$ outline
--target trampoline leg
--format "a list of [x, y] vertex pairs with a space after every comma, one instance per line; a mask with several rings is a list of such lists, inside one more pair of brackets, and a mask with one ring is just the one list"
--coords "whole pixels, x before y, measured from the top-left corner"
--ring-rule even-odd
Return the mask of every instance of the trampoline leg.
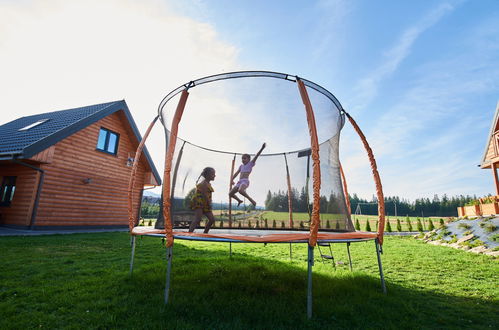
[[130, 267], [130, 271], [129, 273], [131, 277], [133, 270], [133, 268], [134, 259], [136, 240], [136, 236], [132, 236], [131, 241], [131, 249], [132, 247], [131, 256]]
[[381, 284], [383, 293], [386, 294], [386, 288], [384, 278], [380, 253], [381, 250], [380, 247], [378, 240], [377, 239], [375, 240], [376, 250], [377, 256], [379, 269], [380, 273]]
[[314, 247], [310, 246], [308, 246], [308, 276], [307, 297], [307, 315], [308, 319], [312, 318], [312, 269], [314, 262]]
[[350, 251], [350, 244], [352, 243], [348, 242], [347, 243], [347, 249], [349, 260], [350, 271], [352, 271], [352, 263]]
[[170, 279], [171, 269], [172, 255], [172, 251], [173, 253], [172, 247], [168, 247], [167, 250], [167, 272], [166, 276], [165, 295], [165, 304], [167, 304], [169, 300]]

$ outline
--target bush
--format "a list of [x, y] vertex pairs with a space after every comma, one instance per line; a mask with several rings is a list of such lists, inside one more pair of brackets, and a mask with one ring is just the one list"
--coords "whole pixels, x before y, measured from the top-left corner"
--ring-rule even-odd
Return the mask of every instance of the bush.
[[391, 226], [390, 221], [387, 221], [387, 227], [386, 228], [387, 232], [392, 232], [392, 230]]
[[339, 230], [340, 228], [339, 222], [337, 219], [336, 224], [336, 225], [335, 229]]
[[264, 227], [267, 228], [268, 228], [268, 223], [267, 219], [264, 219]]
[[221, 219], [219, 226], [221, 227], [219, 228], [223, 228], [224, 225], [222, 220]]
[[439, 221], [440, 227], [444, 227], [445, 225], [443, 217], [442, 219], [441, 217]]
[[371, 230], [370, 224], [368, 219], [367, 218], [366, 223], [365, 231], [370, 232]]
[[304, 225], [303, 221], [300, 221], [300, 228], [304, 228]]
[[485, 227], [484, 229], [486, 231], [484, 232], [491, 233], [497, 230], [497, 227], [491, 223], [488, 223]]
[[419, 232], [423, 232], [424, 231], [423, 226], [420, 219], [418, 217], [417, 222], [417, 229]]
[[281, 228], [285, 228], [285, 222], [283, 221], [281, 221]]
[[431, 231], [435, 229], [434, 225], [431, 219], [429, 219], [429, 223], [428, 230]]
[[413, 231], [413, 228], [410, 220], [409, 217], [406, 217], [407, 227], [408, 225], [408, 231], [411, 232]]
[[400, 232], [402, 231], [401, 223], [399, 219], [397, 219], [397, 224], [396, 228], [397, 226], [397, 231]]
[[326, 228], [329, 229], [331, 228], [330, 222], [328, 219], [326, 223]]
[[361, 230], [359, 221], [360, 220], [356, 219], [355, 224], [355, 229], [359, 231]]
[[148, 226], [152, 226], [152, 219], [149, 219], [148, 224]]
[[499, 234], [495, 234], [495, 235], [490, 236], [490, 238], [492, 241], [499, 242]]
[[255, 228], [260, 228], [260, 224], [259, 220], [256, 220], [256, 224]]
[[251, 220], [248, 220], [248, 228], [252, 228], [252, 225]]
[[238, 228], [242, 228], [242, 223], [240, 222], [238, 222]]
[[272, 227], [275, 228], [276, 228], [276, 220], [274, 219], [272, 223]]
[[457, 226], [457, 228], [465, 230], [469, 229], [472, 227], [469, 224], [465, 223], [459, 223]]

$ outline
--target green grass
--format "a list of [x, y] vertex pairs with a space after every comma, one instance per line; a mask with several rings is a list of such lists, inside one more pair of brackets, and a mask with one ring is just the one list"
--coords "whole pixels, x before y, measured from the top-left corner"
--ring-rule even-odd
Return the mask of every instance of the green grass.
[[306, 319], [306, 244], [293, 244], [293, 259], [289, 261], [289, 244], [232, 244], [233, 258], [228, 255], [229, 244], [177, 241], [174, 250], [171, 302], [165, 308], [163, 300], [166, 267], [165, 250], [160, 239], [147, 237], [138, 240], [133, 278], [129, 276], [130, 239], [127, 233], [102, 233], [25, 237], [0, 237], [0, 329], [43, 328], [104, 329], [123, 328], [202, 329], [293, 328], [316, 329], [333, 328], [494, 328], [498, 325], [499, 267], [498, 260], [445, 247], [428, 245], [408, 237], [386, 237], [383, 259], [388, 295], [381, 294], [374, 242], [351, 244], [354, 272], [349, 272], [345, 244], [332, 245], [336, 259], [345, 263], [334, 271], [329, 263], [325, 265], [316, 257], [313, 276], [314, 316], [311, 321]]

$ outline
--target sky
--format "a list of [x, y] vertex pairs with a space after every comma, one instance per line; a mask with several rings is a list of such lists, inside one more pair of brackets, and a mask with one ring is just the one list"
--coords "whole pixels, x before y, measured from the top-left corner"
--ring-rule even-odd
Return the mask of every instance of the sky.
[[[495, 194], [492, 173], [479, 169], [499, 95], [499, 0], [465, 1], [435, 0], [411, 1], [328, 0], [316, 1], [145, 0], [23, 1], [0, 0], [0, 124], [29, 115], [125, 99], [142, 134], [157, 113], [158, 104], [167, 93], [186, 82], [209, 75], [240, 70], [264, 70], [282, 72], [306, 78], [328, 89], [359, 124], [374, 151], [386, 196], [397, 196], [410, 200], [422, 197]], [[348, 122], [342, 131], [340, 142], [340, 156], [350, 192], [370, 200], [375, 193], [370, 166], [362, 145]], [[159, 171], [163, 171], [164, 139], [161, 129], [155, 128], [147, 145]], [[255, 151], [261, 146], [255, 141]]]

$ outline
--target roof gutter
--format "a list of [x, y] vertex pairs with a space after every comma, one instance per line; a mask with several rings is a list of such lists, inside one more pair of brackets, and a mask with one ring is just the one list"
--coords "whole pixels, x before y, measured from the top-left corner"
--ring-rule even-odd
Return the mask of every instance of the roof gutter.
[[44, 178], [44, 170], [27, 163], [25, 163], [16, 159], [12, 159], [12, 162], [23, 166], [28, 167], [37, 171], [40, 172], [40, 177], [39, 179], [37, 191], [33, 208], [32, 212], [29, 226], [30, 230], [33, 230], [35, 226], [35, 223], [38, 209], [39, 201], [43, 184]]

